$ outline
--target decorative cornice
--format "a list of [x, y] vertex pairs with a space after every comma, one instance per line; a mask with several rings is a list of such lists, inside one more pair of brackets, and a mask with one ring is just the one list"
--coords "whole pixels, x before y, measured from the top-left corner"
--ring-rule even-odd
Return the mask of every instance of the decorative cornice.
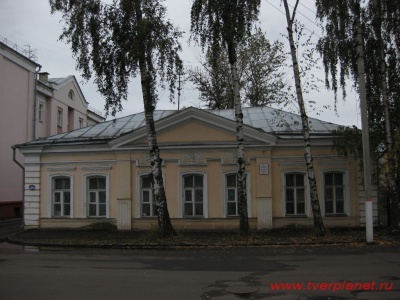
[[202, 153], [197, 152], [195, 153], [184, 153], [182, 160], [179, 160], [179, 165], [207, 165], [207, 161], [204, 157]]
[[65, 166], [61, 167], [49, 167], [48, 166], [47, 171], [54, 171], [58, 172], [67, 171], [75, 171], [76, 167], [70, 167]]
[[104, 170], [108, 170], [112, 169], [112, 166], [110, 165], [108, 166], [85, 166], [81, 168], [82, 170], [89, 171], [95, 171]]

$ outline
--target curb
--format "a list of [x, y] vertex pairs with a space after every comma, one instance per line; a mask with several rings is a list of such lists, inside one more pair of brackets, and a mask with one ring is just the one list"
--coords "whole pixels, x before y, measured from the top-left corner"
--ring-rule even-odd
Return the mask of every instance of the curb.
[[13, 219], [8, 219], [0, 220], [0, 225], [3, 224], [17, 223], [20, 222], [22, 223], [23, 219], [21, 218], [11, 218]]
[[262, 243], [244, 244], [197, 244], [187, 243], [165, 244], [150, 244], [136, 243], [128, 244], [130, 243], [122, 244], [82, 244], [70, 243], [72, 244], [65, 243], [31, 242], [15, 239], [15, 240], [10, 237], [6, 239], [9, 243], [26, 246], [53, 248], [95, 249], [145, 249], [166, 250], [170, 250], [186, 248], [196, 248], [200, 249], [209, 248], [251, 248], [285, 246], [326, 246], [356, 244], [366, 245], [368, 246], [378, 244], [375, 242], [369, 244], [364, 241], [345, 242], [341, 241], [323, 242], [302, 242], [298, 243], [286, 242]]

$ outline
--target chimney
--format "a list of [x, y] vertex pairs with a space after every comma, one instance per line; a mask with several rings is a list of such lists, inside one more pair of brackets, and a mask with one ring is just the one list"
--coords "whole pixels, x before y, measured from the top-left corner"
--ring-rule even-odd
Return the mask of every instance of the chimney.
[[39, 72], [39, 81], [45, 82], [49, 81], [48, 80], [49, 73], [45, 72], [41, 72], [40, 74]]

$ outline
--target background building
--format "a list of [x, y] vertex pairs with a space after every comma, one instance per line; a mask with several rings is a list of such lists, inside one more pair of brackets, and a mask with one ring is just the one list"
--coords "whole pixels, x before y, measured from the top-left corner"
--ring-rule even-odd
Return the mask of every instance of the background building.
[[0, 219], [18, 216], [22, 216], [23, 182], [23, 170], [15, 161], [20, 162], [24, 159], [19, 153], [11, 148], [13, 145], [80, 128], [104, 121], [103, 117], [93, 109], [90, 109], [74, 76], [69, 76], [65, 78], [49, 78], [47, 73], [40, 73], [41, 65], [26, 56], [17, 45], [0, 43]]

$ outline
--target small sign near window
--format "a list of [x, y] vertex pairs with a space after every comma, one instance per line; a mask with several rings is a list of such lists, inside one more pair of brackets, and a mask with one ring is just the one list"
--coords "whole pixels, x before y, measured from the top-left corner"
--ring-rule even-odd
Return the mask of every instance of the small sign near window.
[[259, 166], [259, 174], [262, 175], [268, 175], [269, 173], [269, 164], [267, 163], [260, 163]]

